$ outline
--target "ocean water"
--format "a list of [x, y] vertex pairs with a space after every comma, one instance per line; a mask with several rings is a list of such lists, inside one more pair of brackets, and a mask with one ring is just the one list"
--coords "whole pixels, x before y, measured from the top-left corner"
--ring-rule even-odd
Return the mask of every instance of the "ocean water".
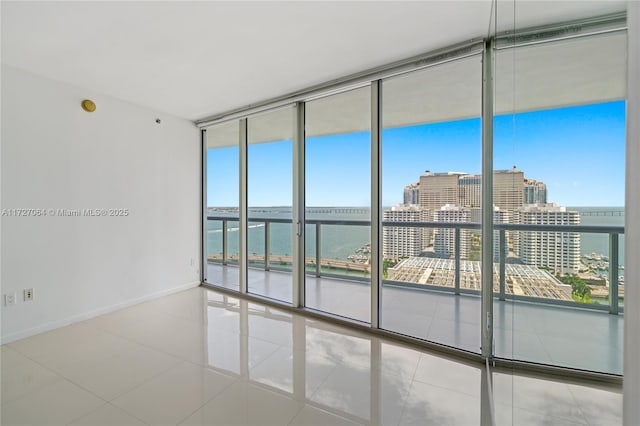
[[[321, 225], [321, 257], [345, 260], [370, 241], [370, 226]], [[603, 225], [624, 226], [624, 207], [567, 207], [568, 210], [576, 210], [585, 214], [581, 215], [581, 225]], [[338, 220], [361, 220], [366, 221], [370, 219], [369, 212], [361, 208], [313, 208], [307, 214], [307, 219]], [[292, 224], [271, 223], [270, 228], [270, 254], [290, 256], [292, 252]], [[591, 234], [581, 233], [581, 254], [595, 253], [609, 256], [609, 236], [605, 234]], [[250, 222], [248, 234], [248, 253], [253, 254], [264, 254], [265, 244], [265, 224], [258, 222]], [[209, 254], [222, 254], [222, 221], [208, 221], [207, 244]], [[261, 209], [250, 210], [250, 218], [276, 218], [291, 219], [291, 208], [272, 207]], [[228, 245], [230, 254], [238, 253], [239, 242], [238, 221], [229, 221], [228, 226]], [[315, 225], [306, 225], [306, 256], [315, 256]], [[619, 242], [620, 265], [624, 265], [624, 235], [620, 235]], [[217, 211], [208, 214], [232, 218], [238, 214]], [[624, 275], [624, 271], [620, 270], [620, 275]]]
[[[345, 260], [370, 241], [370, 226], [321, 225], [321, 256], [325, 258]], [[270, 227], [270, 254], [290, 256], [292, 252], [292, 224], [272, 223]], [[263, 255], [265, 247], [265, 224], [258, 222], [250, 222], [248, 234], [248, 253], [253, 254]], [[207, 238], [208, 254], [222, 254], [222, 221], [208, 221]], [[327, 208], [323, 208], [324, 213], [311, 213], [307, 214], [307, 219], [333, 220], [369, 220], [369, 213], [340, 213]], [[286, 208], [271, 208], [258, 211], [250, 211], [250, 218], [279, 218], [291, 220], [291, 210]], [[228, 244], [229, 254], [238, 253], [239, 242], [238, 221], [228, 222]], [[316, 225], [306, 225], [306, 256], [315, 257], [316, 237]], [[231, 217], [238, 216], [234, 213], [224, 213], [216, 212], [209, 215]]]
[[[567, 207], [568, 210], [576, 210], [580, 212], [585, 212], [603, 214], [602, 216], [592, 215], [581, 215], [581, 225], [588, 225], [624, 226], [624, 207]], [[609, 236], [606, 234], [589, 234], [581, 233], [581, 254], [586, 254], [595, 253], [609, 256]], [[624, 255], [624, 235], [620, 235], [619, 240], [619, 264], [624, 265], [625, 256]], [[620, 270], [620, 275], [624, 275], [624, 270]]]

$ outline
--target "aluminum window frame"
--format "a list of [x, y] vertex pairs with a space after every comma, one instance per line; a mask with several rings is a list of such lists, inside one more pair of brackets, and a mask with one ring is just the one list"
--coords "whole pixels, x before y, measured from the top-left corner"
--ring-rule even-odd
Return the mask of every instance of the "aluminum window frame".
[[[381, 263], [382, 246], [381, 183], [382, 79], [420, 70], [477, 55], [483, 54], [482, 104], [482, 173], [485, 177], [482, 190], [482, 234], [492, 238], [483, 238], [481, 261], [483, 271], [489, 265], [493, 266], [493, 231], [501, 229], [501, 225], [494, 226], [492, 209], [485, 209], [485, 205], [492, 205], [493, 185], [493, 124], [494, 116], [493, 62], [495, 51], [542, 43], [627, 31], [626, 12], [597, 17], [500, 33], [492, 36], [471, 40], [357, 73], [296, 92], [201, 119], [193, 123], [200, 129], [201, 157], [202, 225], [201, 248], [201, 284], [216, 291], [360, 330], [366, 330], [392, 340], [438, 351], [464, 359], [520, 370], [555, 374], [617, 384], [622, 383], [622, 376], [554, 365], [494, 358], [492, 312], [494, 299], [492, 274], [483, 274], [481, 295], [482, 299], [482, 352], [478, 354], [466, 350], [408, 336], [380, 328], [381, 310], [380, 299], [382, 282]], [[372, 253], [371, 280], [371, 312], [369, 324], [306, 307], [305, 292], [305, 148], [306, 102], [360, 88], [370, 85], [371, 107], [371, 243]], [[293, 200], [292, 204], [293, 222], [292, 303], [287, 303], [247, 292], [247, 219], [247, 121], [252, 116], [283, 108], [292, 108], [294, 116], [293, 149]], [[239, 213], [240, 251], [239, 267], [240, 273], [239, 292], [207, 282], [207, 199], [206, 128], [234, 120], [239, 121], [240, 175]], [[610, 308], [613, 314], [619, 311], [617, 301]]]

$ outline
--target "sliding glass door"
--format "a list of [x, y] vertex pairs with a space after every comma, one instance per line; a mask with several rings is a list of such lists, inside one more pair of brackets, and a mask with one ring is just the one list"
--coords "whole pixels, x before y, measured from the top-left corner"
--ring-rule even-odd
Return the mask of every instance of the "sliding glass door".
[[624, 240], [625, 194], [625, 117], [626, 35], [623, 30], [588, 37], [532, 43], [510, 40], [497, 44], [496, 63], [496, 103], [494, 165], [494, 201], [500, 208], [494, 253], [495, 263], [495, 357], [622, 375], [623, 366]]
[[472, 352], [480, 352], [481, 235], [479, 230], [482, 194], [481, 155], [481, 56], [477, 55], [384, 80], [382, 84], [382, 208], [383, 212], [382, 245], [383, 284], [381, 296], [381, 328]]
[[306, 103], [306, 139], [305, 143], [306, 193], [306, 264], [308, 272], [306, 276], [306, 307], [365, 322], [370, 322], [370, 224], [370, 91], [369, 86], [315, 100]]
[[248, 119], [247, 176], [248, 224], [247, 236], [248, 240], [248, 271], [247, 275], [248, 292], [290, 303], [292, 299], [292, 167], [292, 149], [293, 113], [291, 108], [285, 108], [280, 110], [250, 117]]
[[232, 121], [206, 129], [205, 137], [206, 191], [204, 198], [206, 202], [206, 233], [205, 237], [206, 259], [206, 282], [212, 284], [239, 291], [239, 269], [240, 243], [239, 220], [239, 196], [240, 192], [239, 173], [240, 152], [239, 147], [239, 121]]

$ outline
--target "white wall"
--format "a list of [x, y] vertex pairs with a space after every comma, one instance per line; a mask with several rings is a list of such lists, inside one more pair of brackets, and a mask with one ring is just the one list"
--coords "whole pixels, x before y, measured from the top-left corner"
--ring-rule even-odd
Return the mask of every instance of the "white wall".
[[[57, 209], [126, 208], [130, 212], [128, 217], [2, 217], [2, 294], [17, 292], [18, 304], [1, 308], [1, 335], [3, 343], [47, 330], [199, 283], [199, 218], [200, 206], [199, 179], [199, 133], [192, 123], [88, 91], [40, 77], [2, 65], [2, 194], [2, 209], [23, 208]], [[88, 97], [96, 103], [97, 109], [93, 114], [82, 111], [80, 101]], [[35, 288], [35, 300], [24, 303], [21, 291], [26, 288]]]
[[640, 1], [629, 1], [627, 14], [628, 30], [628, 45], [629, 51], [628, 62], [627, 135], [626, 170], [625, 264], [625, 279], [628, 284], [625, 288], [625, 305], [624, 378], [624, 425], [640, 425], [640, 276], [640, 198], [640, 191], [637, 186], [640, 181], [640, 104]]

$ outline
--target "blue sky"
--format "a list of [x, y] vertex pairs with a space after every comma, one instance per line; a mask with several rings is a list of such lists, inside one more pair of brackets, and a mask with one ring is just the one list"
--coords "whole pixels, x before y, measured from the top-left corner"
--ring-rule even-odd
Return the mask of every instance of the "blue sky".
[[[494, 133], [494, 169], [507, 169], [515, 165], [525, 173], [525, 177], [547, 183], [549, 201], [568, 206], [624, 206], [625, 102], [617, 101], [607, 103], [515, 114], [496, 117]], [[417, 181], [425, 169], [435, 172], [458, 171], [479, 174], [481, 166], [481, 119], [470, 119], [459, 121], [411, 126], [383, 131], [382, 182], [383, 206], [401, 203], [404, 185]], [[362, 206], [370, 204], [370, 136], [368, 132], [311, 138], [306, 142], [307, 206]], [[291, 140], [251, 145], [248, 152], [249, 206], [291, 205], [291, 177], [292, 145]], [[238, 148], [208, 150], [207, 193], [209, 206], [230, 206], [238, 204]]]

